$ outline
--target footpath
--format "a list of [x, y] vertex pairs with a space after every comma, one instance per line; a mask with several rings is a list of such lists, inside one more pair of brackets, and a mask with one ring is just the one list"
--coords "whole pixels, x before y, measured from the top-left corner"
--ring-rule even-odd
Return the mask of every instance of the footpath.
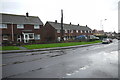
[[1, 54], [16, 53], [18, 53], [31, 52], [42, 51], [55, 50], [66, 49], [77, 48], [91, 46], [96, 45], [100, 45], [102, 43], [93, 43], [95, 44], [91, 44], [79, 45], [73, 46], [61, 47], [47, 48], [34, 49], [30, 49], [16, 50], [10, 50], [0, 51]]

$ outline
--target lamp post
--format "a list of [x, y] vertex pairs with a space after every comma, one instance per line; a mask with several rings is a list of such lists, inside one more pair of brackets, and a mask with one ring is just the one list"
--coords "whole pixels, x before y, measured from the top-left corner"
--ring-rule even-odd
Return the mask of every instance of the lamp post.
[[101, 30], [105, 30], [103, 28], [103, 21], [106, 21], [108, 19], [103, 19], [105, 20], [100, 20], [100, 27], [103, 29]]

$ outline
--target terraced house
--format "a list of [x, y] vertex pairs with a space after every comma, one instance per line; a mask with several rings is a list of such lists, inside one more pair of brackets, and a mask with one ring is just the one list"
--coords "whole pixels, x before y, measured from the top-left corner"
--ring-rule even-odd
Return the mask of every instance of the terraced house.
[[26, 15], [20, 15], [10, 14], [0, 13], [1, 16], [2, 14], [2, 22], [0, 24], [0, 29], [2, 32], [2, 34], [0, 35], [2, 38], [2, 42], [7, 42], [5, 41], [14, 42], [28, 43], [31, 41], [29, 40], [41, 41], [41, 33], [42, 35], [41, 30], [42, 26], [43, 28], [43, 22], [38, 18], [40, 17], [34, 16], [29, 16], [29, 15], [27, 12]]
[[[70, 23], [71, 24], [63, 24], [64, 40], [71, 40], [69, 39], [74, 40], [77, 36], [84, 35], [92, 35], [92, 31], [87, 25], [85, 26], [81, 26], [78, 24], [79, 25], [74, 25]], [[61, 33], [61, 24], [57, 22], [57, 20], [54, 21], [56, 22], [53, 22], [47, 21], [44, 27], [44, 40], [51, 41], [60, 41]]]

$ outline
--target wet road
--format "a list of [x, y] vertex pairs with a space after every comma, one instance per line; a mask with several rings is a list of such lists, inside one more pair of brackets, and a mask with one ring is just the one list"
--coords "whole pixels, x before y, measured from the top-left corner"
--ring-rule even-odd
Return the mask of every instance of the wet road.
[[113, 41], [115, 42], [108, 44], [103, 44], [85, 47], [80, 48], [76, 48], [60, 50], [42, 51], [38, 52], [20, 53], [6, 54], [2, 55], [3, 59], [3, 77], [16, 78], [118, 78], [118, 41], [116, 40]]

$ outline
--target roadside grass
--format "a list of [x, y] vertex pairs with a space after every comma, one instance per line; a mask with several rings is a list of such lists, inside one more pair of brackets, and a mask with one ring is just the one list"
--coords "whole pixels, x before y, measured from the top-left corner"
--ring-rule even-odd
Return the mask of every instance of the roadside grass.
[[[100, 43], [102, 41], [99, 40], [95, 40], [97, 41], [87, 42], [76, 42], [62, 43], [58, 43], [44, 44], [39, 44], [25, 45], [21, 46], [24, 47], [28, 49], [35, 49], [46, 48], [59, 47], [65, 47], [69, 46], [82, 45], [87, 44]], [[0, 50], [21, 50], [19, 47], [15, 46], [0, 46]]]
[[0, 50], [20, 50], [20, 48], [16, 46], [0, 46]]
[[0, 50], [2, 50], [2, 46], [0, 46]]
[[75, 42], [63, 43], [59, 43], [45, 44], [36, 44], [28, 45], [24, 45], [22, 46], [28, 49], [35, 49], [46, 48], [59, 47], [73, 46], [78, 45], [91, 44], [96, 43], [100, 43], [102, 41], [99, 40], [95, 40], [97, 41], [87, 42]]

